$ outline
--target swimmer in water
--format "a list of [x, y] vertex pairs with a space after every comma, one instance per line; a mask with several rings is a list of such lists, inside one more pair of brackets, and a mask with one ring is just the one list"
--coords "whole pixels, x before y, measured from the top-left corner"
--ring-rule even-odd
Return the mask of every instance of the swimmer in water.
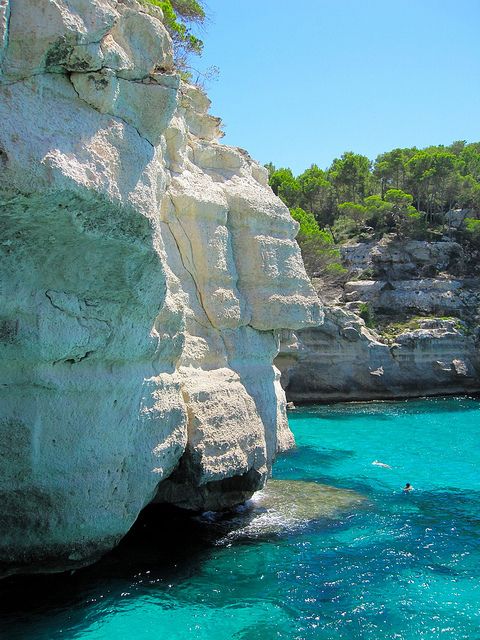
[[392, 467], [389, 465], [385, 463], [381, 462], [377, 460], [375, 460], [372, 462], [372, 466], [373, 465], [385, 468], [391, 469]]
[[403, 492], [407, 493], [413, 491], [414, 489], [414, 488], [411, 484], [407, 482], [404, 488], [403, 487]]

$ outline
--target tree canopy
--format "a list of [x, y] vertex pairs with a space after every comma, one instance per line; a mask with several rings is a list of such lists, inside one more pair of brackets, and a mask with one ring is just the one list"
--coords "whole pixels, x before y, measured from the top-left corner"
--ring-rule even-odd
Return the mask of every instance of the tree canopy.
[[[361, 240], [380, 239], [385, 233], [396, 234], [398, 238], [438, 239], [447, 232], [461, 242], [470, 244], [474, 248], [480, 247], [480, 142], [457, 141], [448, 146], [433, 146], [423, 149], [413, 148], [397, 148], [379, 155], [373, 162], [365, 156], [348, 151], [332, 162], [331, 166], [324, 170], [313, 164], [296, 177], [289, 167], [276, 168], [271, 162], [265, 165], [269, 173], [269, 183], [273, 190], [287, 205], [300, 226], [297, 237], [308, 273], [312, 275], [335, 273], [342, 274], [337, 245], [350, 239]], [[452, 228], [447, 212], [458, 208], [463, 209], [464, 222], [459, 229]]]
[[[365, 156], [348, 151], [334, 160], [329, 168], [323, 170], [314, 164], [296, 177], [289, 167], [277, 168], [271, 163], [267, 164], [272, 190], [292, 209], [300, 209], [312, 215], [319, 227], [328, 229], [337, 242], [364, 236], [380, 238], [384, 233], [395, 233], [404, 237], [426, 237], [437, 232], [442, 234], [446, 211], [456, 208], [469, 209], [468, 217], [474, 220], [480, 217], [480, 142], [468, 144], [464, 141], [457, 141], [448, 146], [431, 146], [424, 149], [413, 148], [399, 148], [380, 154], [373, 162]], [[470, 224], [467, 236], [475, 239], [474, 224]]]

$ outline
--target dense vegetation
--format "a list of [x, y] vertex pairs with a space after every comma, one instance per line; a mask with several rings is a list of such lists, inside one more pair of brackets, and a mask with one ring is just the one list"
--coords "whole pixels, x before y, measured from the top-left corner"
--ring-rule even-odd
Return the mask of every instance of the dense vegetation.
[[[318, 270], [326, 260], [331, 271], [335, 261], [335, 245], [350, 239], [363, 240], [380, 239], [385, 233], [393, 233], [402, 238], [438, 239], [447, 232], [462, 241], [480, 246], [480, 191], [480, 144], [457, 141], [448, 146], [433, 146], [423, 149], [412, 148], [396, 149], [379, 155], [373, 163], [363, 155], [347, 152], [337, 159], [324, 171], [314, 164], [296, 177], [289, 168], [277, 168], [271, 164], [267, 165], [270, 184], [273, 190], [289, 207], [294, 218], [300, 222], [299, 240], [309, 272]], [[459, 230], [452, 230], [452, 217], [446, 214], [453, 209], [464, 209], [465, 219]], [[339, 272], [339, 265], [332, 270]]]

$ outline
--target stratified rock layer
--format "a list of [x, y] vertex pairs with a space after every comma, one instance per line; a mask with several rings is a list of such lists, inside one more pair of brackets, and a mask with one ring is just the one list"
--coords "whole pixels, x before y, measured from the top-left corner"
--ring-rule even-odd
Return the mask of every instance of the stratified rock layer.
[[[476, 392], [480, 390], [480, 280], [474, 276], [467, 256], [460, 245], [454, 242], [402, 241], [395, 237], [386, 236], [380, 242], [362, 243], [342, 248], [342, 258], [351, 278], [333, 304], [325, 307], [325, 322], [317, 328], [310, 328], [285, 336], [276, 364], [282, 370], [282, 381], [290, 401], [299, 402], [358, 400]], [[366, 313], [370, 325], [377, 325], [378, 331], [367, 328], [359, 313]]]
[[365, 323], [358, 316], [339, 307], [325, 307], [325, 322], [321, 327], [303, 330], [284, 340], [276, 363], [282, 372], [282, 381], [289, 400], [295, 402], [316, 402], [381, 399], [469, 393], [478, 391], [480, 379], [480, 360], [475, 337], [462, 331], [454, 320], [420, 320], [420, 328], [403, 332], [396, 336], [394, 344], [385, 344], [379, 335], [365, 327]]
[[209, 101], [200, 90], [180, 82], [172, 67], [172, 47], [159, 10], [128, 0], [9, 0], [0, 3], [0, 337], [0, 569], [3, 574], [19, 571], [59, 570], [94, 560], [124, 536], [144, 506], [155, 499], [197, 509], [228, 507], [246, 498], [263, 485], [276, 452], [293, 444], [285, 417], [285, 399], [272, 361], [278, 350], [277, 329], [305, 327], [321, 321], [318, 301], [304, 272], [289, 212], [268, 188], [266, 172], [242, 150], [219, 145], [219, 120], [208, 115]]

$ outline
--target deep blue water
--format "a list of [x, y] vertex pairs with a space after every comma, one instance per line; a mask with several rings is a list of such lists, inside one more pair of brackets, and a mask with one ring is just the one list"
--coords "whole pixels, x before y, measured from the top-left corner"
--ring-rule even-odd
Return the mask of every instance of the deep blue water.
[[[276, 461], [274, 478], [315, 482], [354, 490], [365, 497], [365, 503], [316, 520], [295, 524], [275, 521], [271, 527], [259, 526], [255, 509], [227, 516], [190, 519], [174, 511], [160, 514], [148, 512], [118, 549], [94, 567], [68, 575], [17, 579], [0, 582], [0, 637], [10, 640], [53, 640], [60, 639], [98, 640], [149, 639], [267, 640], [279, 638], [293, 640], [480, 639], [480, 401], [456, 398], [416, 401], [320, 406], [299, 409], [288, 415], [299, 447]], [[408, 495], [401, 490], [408, 480], [416, 489]], [[374, 459], [390, 465], [391, 469], [372, 465]]]

